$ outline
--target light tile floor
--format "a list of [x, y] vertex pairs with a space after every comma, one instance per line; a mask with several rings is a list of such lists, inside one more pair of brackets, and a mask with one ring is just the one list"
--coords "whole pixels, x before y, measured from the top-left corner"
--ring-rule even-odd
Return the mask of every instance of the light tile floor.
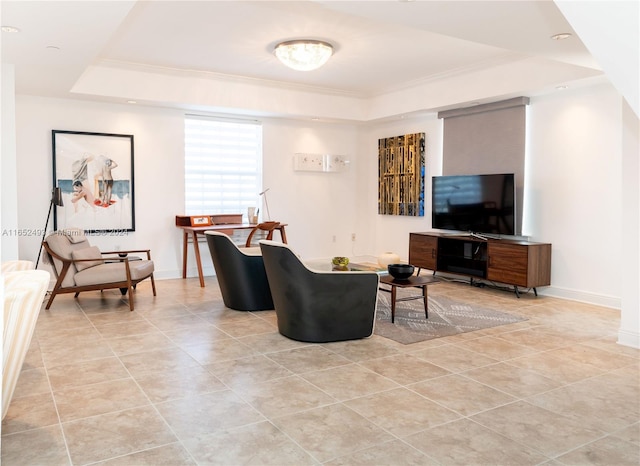
[[224, 308], [215, 279], [209, 277], [206, 288], [200, 288], [196, 279], [157, 281], [158, 297], [152, 298], [149, 283], [138, 285], [135, 313], [130, 311], [118, 292], [84, 292], [77, 301], [70, 295], [57, 297], [50, 311], [43, 310], [9, 412], [2, 424], [2, 465], [190, 465], [433, 465], [442, 464], [481, 465], [640, 465], [640, 351], [615, 344], [620, 315], [616, 310], [528, 294], [519, 299], [509, 293], [447, 282], [429, 290], [431, 296], [446, 295], [528, 317], [524, 322], [405, 346], [380, 337], [332, 344], [304, 344], [278, 335], [275, 312], [237, 312]]

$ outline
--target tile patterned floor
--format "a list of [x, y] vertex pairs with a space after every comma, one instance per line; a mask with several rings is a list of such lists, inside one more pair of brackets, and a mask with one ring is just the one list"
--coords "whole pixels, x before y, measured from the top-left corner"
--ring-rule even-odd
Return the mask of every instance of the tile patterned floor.
[[225, 309], [214, 278], [202, 290], [195, 279], [158, 281], [158, 297], [152, 298], [149, 285], [141, 282], [136, 293], [136, 311], [131, 313], [118, 292], [84, 292], [77, 301], [69, 295], [57, 297], [50, 311], [43, 310], [9, 412], [2, 424], [2, 465], [336, 465], [640, 465], [640, 351], [615, 344], [620, 315], [615, 310], [528, 294], [519, 299], [508, 293], [453, 283], [443, 284], [429, 291], [464, 301], [481, 301], [492, 308], [528, 317], [524, 322], [404, 346], [378, 336], [364, 340], [326, 344], [305, 344], [279, 336], [274, 311], [247, 313]]

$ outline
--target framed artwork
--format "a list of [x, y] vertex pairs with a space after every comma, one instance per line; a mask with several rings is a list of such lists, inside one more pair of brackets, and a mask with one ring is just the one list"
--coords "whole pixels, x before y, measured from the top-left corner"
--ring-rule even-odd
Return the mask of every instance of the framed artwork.
[[378, 213], [386, 215], [417, 216], [424, 216], [425, 154], [425, 133], [415, 133], [378, 140], [379, 172]]
[[191, 216], [190, 219], [191, 222], [191, 226], [208, 226], [212, 225], [211, 217], [209, 216]]
[[301, 153], [296, 153], [294, 156], [294, 170], [297, 171], [335, 172], [339, 172], [347, 170], [350, 163], [346, 156], [342, 155], [319, 154]]
[[52, 130], [53, 168], [53, 187], [59, 187], [62, 193], [63, 207], [57, 206], [54, 212], [54, 230], [74, 227], [83, 229], [88, 233], [122, 234], [126, 232], [135, 231], [134, 166], [134, 154], [133, 135]]

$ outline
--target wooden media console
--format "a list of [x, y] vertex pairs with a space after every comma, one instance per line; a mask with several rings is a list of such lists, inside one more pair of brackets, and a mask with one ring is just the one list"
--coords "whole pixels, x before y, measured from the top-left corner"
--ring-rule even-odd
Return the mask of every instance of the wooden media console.
[[550, 285], [551, 265], [551, 244], [507, 239], [482, 239], [471, 236], [446, 234], [433, 232], [410, 233], [409, 252], [409, 263], [417, 267], [439, 272], [445, 272], [470, 277], [472, 283], [474, 278], [503, 283], [514, 287], [515, 294], [519, 296], [519, 287], [531, 288], [537, 296], [536, 287]]

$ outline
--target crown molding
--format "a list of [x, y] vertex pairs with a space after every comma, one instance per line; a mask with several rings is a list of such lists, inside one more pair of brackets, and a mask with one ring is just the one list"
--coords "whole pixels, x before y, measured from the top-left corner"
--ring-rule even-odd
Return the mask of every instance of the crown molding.
[[366, 93], [349, 91], [338, 89], [307, 85], [282, 81], [270, 80], [237, 75], [233, 75], [201, 70], [186, 69], [144, 64], [116, 60], [104, 59], [96, 62], [95, 65], [98, 66], [141, 72], [174, 76], [186, 78], [194, 78], [233, 83], [249, 84], [281, 89], [301, 91], [327, 95], [331, 95], [363, 99], [368, 97]]

